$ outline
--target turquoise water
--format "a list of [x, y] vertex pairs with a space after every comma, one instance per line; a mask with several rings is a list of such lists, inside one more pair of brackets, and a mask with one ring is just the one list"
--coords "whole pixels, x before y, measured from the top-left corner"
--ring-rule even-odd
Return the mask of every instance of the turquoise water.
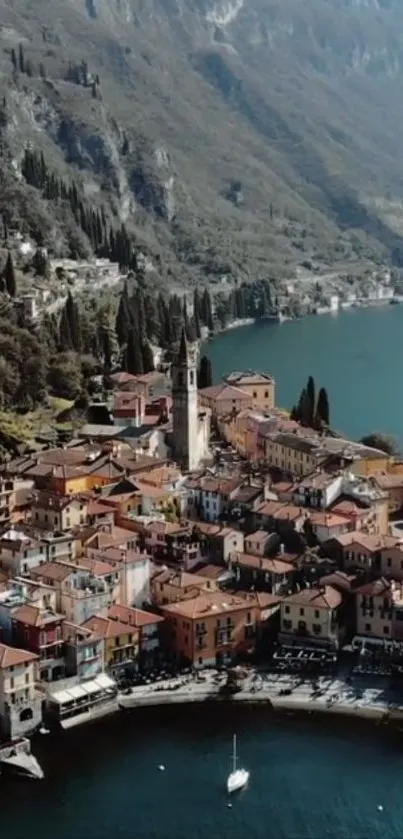
[[[272, 717], [267, 708], [220, 709], [201, 706], [185, 709], [165, 709], [152, 713], [136, 712], [77, 731], [67, 732], [56, 742], [44, 737], [39, 744], [46, 779], [42, 782], [27, 782], [0, 787], [1, 835], [10, 839], [103, 839], [109, 835], [121, 839], [273, 839], [399, 839], [403, 834], [403, 739], [386, 728], [355, 723], [322, 721], [318, 718]], [[252, 772], [249, 787], [232, 799], [233, 807], [228, 810], [225, 783], [230, 764], [232, 731], [237, 730], [242, 764]], [[165, 764], [165, 772], [157, 771], [160, 763]]]
[[235, 369], [255, 368], [273, 374], [277, 382], [277, 404], [289, 409], [296, 400], [309, 375], [314, 376], [318, 386], [325, 386], [329, 392], [332, 425], [343, 433], [355, 439], [374, 430], [392, 434], [403, 444], [403, 305], [376, 307], [350, 310], [336, 315], [315, 316], [281, 324], [264, 323], [229, 331], [218, 336], [204, 348], [213, 362], [214, 379], [218, 380], [222, 374]]

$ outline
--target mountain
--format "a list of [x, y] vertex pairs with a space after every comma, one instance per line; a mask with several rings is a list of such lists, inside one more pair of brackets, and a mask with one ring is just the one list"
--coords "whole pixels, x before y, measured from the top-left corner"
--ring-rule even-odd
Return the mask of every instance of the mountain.
[[[248, 0], [16, 0], [0, 0], [0, 73], [1, 83], [0, 132], [2, 149], [0, 210], [8, 227], [20, 226], [59, 252], [89, 253], [88, 230], [58, 187], [56, 200], [48, 180], [61, 179], [68, 185], [74, 184], [83, 206], [103, 213], [103, 222], [117, 229], [122, 223], [164, 280], [173, 286], [201, 281], [288, 275], [297, 264], [314, 263], [320, 267], [392, 262], [403, 265], [403, 128], [401, 109], [403, 82], [403, 4], [398, 0]], [[23, 173], [27, 149], [46, 164], [46, 189], [34, 177], [29, 184]]]

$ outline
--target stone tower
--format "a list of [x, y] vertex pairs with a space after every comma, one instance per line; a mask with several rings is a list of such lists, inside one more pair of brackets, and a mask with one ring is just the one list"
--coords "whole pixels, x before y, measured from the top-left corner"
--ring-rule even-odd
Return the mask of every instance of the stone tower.
[[197, 381], [197, 361], [195, 348], [189, 345], [186, 338], [185, 330], [183, 328], [178, 356], [172, 364], [172, 403], [173, 425], [173, 454], [175, 458], [185, 471], [191, 471], [197, 468], [200, 460], [198, 448], [198, 404]]

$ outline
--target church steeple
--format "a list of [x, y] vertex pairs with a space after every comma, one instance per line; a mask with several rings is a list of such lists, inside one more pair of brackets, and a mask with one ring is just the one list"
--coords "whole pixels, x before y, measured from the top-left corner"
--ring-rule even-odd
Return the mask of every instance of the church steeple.
[[178, 362], [181, 363], [187, 364], [189, 356], [188, 351], [188, 344], [186, 336], [186, 331], [185, 326], [183, 326], [181, 335], [180, 346], [178, 356]]

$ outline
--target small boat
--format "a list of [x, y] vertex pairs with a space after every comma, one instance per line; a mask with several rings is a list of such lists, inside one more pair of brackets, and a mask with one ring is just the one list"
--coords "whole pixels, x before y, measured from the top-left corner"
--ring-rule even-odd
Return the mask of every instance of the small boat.
[[237, 769], [236, 739], [236, 735], [233, 736], [233, 759], [232, 770], [227, 779], [227, 789], [228, 793], [232, 793], [243, 788], [247, 784], [249, 777], [249, 772], [243, 768]]

